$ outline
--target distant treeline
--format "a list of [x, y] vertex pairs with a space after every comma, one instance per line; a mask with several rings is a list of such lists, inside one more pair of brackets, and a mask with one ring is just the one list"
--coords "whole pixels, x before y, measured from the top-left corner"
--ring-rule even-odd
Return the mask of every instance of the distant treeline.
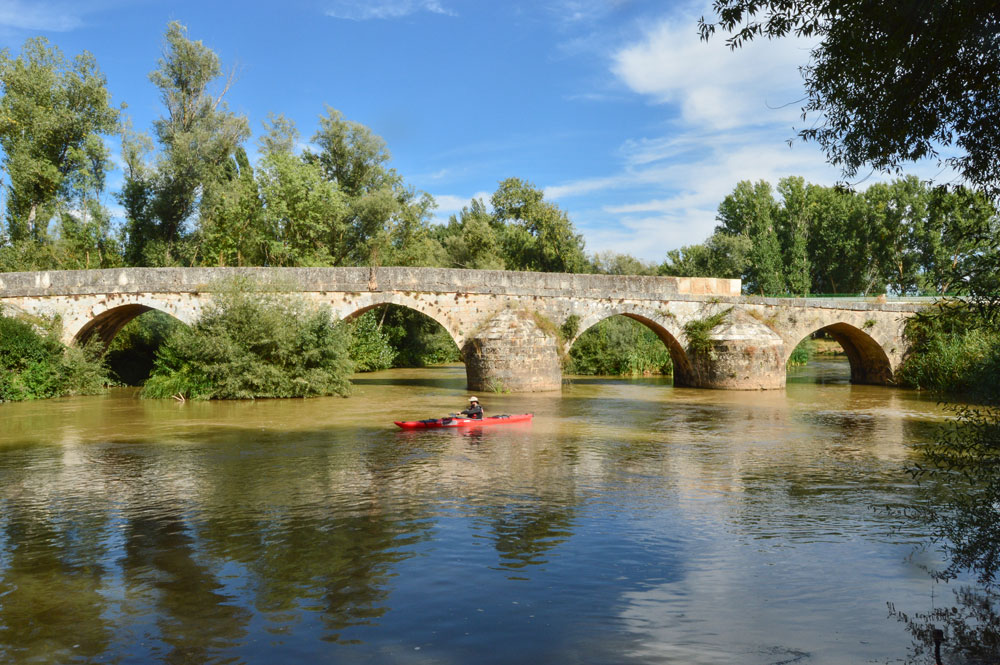
[[660, 274], [742, 278], [745, 293], [764, 295], [848, 294], [912, 294], [943, 295], [962, 287], [961, 279], [972, 272], [985, 253], [996, 253], [1000, 227], [995, 207], [983, 195], [961, 188], [931, 187], [910, 175], [887, 184], [875, 183], [862, 192], [808, 184], [800, 177], [781, 178], [775, 191], [768, 182], [740, 182], [719, 206], [716, 231], [703, 243], [670, 251]]

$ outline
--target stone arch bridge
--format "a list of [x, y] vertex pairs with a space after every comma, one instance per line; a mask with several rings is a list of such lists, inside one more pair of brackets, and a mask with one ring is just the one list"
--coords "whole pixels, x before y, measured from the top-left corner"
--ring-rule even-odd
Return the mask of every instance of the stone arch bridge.
[[[772, 389], [784, 387], [788, 357], [800, 340], [817, 331], [825, 331], [842, 345], [850, 361], [853, 383], [890, 384], [907, 348], [902, 335], [905, 320], [925, 305], [918, 303], [885, 302], [878, 299], [777, 299], [740, 296], [740, 280], [722, 279], [568, 274], [388, 267], [382, 268], [138, 268], [0, 274], [0, 308], [33, 316], [61, 318], [65, 343], [82, 343], [97, 335], [107, 344], [133, 318], [151, 309], [165, 312], [191, 325], [214, 294], [241, 276], [331, 307], [335, 316], [347, 320], [379, 305], [392, 304], [415, 309], [441, 324], [462, 351], [470, 390], [545, 391], [561, 388], [561, 357], [583, 331], [606, 318], [620, 314], [642, 322], [660, 337], [672, 354], [675, 385], [722, 389]], [[698, 335], [690, 324], [724, 312], [721, 322], [705, 334]]]

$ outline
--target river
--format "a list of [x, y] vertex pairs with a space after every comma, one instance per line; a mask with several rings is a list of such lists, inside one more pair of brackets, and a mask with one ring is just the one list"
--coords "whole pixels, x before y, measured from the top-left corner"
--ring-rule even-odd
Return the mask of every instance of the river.
[[887, 612], [887, 601], [908, 612], [927, 610], [943, 597], [923, 569], [933, 555], [916, 548], [924, 534], [872, 507], [908, 499], [915, 490], [903, 467], [943, 414], [933, 400], [911, 391], [848, 384], [846, 364], [827, 360], [792, 372], [786, 391], [734, 392], [672, 388], [669, 380], [572, 377], [560, 394], [480, 395], [488, 414], [533, 412], [532, 423], [477, 430], [399, 431], [391, 421], [441, 415], [465, 407], [463, 367], [389, 371], [357, 376], [352, 398], [213, 403], [139, 400], [125, 388], [100, 396], [0, 405], [0, 661], [7, 663], [713, 663], [885, 663], [905, 657], [912, 638]]

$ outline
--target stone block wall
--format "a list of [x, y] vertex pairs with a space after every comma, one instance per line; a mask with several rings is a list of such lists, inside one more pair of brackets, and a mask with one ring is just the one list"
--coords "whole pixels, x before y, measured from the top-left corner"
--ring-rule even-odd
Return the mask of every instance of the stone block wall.
[[480, 392], [532, 392], [561, 390], [562, 376], [559, 342], [553, 335], [540, 327], [532, 314], [522, 309], [506, 309], [499, 312], [469, 338], [463, 349], [469, 390]]

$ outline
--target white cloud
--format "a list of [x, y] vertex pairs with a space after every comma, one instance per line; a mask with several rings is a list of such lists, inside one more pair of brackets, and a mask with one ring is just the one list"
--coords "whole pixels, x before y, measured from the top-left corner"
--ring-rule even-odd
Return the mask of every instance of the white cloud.
[[81, 9], [79, 3], [71, 2], [49, 2], [42, 0], [7, 0], [0, 3], [0, 26], [21, 30], [66, 32], [77, 28], [82, 24]]
[[447, 217], [452, 214], [456, 214], [461, 211], [463, 207], [468, 207], [473, 199], [482, 199], [489, 209], [490, 192], [480, 191], [468, 197], [448, 194], [435, 194], [434, 197], [437, 207], [434, 212], [436, 220], [442, 222], [447, 221]]
[[438, 0], [335, 0], [325, 14], [334, 18], [353, 20], [392, 19], [404, 17], [415, 13], [426, 12], [454, 17], [455, 13], [448, 9]]
[[798, 116], [799, 106], [795, 103], [803, 94], [798, 68], [807, 61], [810, 43], [799, 39], [755, 40], [736, 52], [731, 52], [720, 37], [705, 43], [699, 39], [695, 26], [697, 17], [693, 15], [663, 21], [647, 31], [640, 40], [613, 53], [611, 70], [631, 91], [648, 97], [655, 103], [676, 105], [685, 123], [705, 128], [722, 129], [763, 123], [788, 122]]

